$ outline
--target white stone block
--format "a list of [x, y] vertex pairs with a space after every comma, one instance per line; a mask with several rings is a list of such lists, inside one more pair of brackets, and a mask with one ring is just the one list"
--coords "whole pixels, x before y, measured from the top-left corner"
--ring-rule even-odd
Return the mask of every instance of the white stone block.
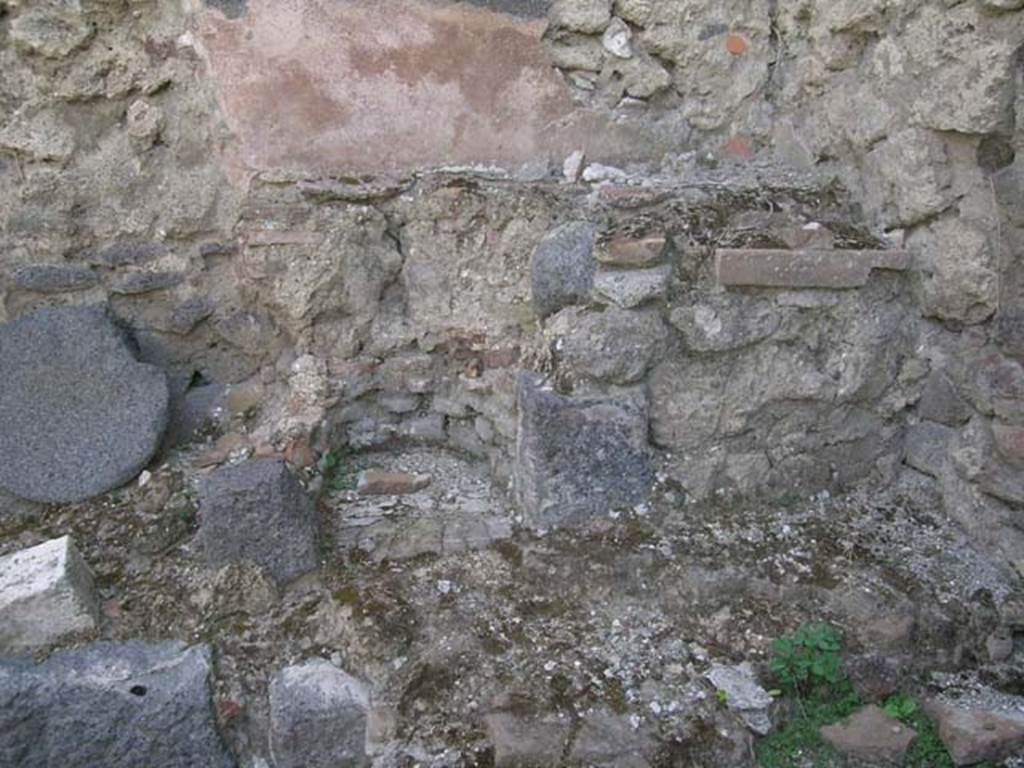
[[98, 622], [98, 606], [92, 574], [68, 535], [27, 549], [21, 550], [0, 558], [0, 652], [20, 652], [47, 645], [77, 633], [94, 629]]

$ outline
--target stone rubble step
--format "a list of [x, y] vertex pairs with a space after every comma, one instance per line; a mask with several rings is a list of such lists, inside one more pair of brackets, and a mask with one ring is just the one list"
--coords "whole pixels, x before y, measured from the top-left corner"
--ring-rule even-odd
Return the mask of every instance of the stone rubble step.
[[95, 630], [98, 620], [98, 605], [92, 574], [68, 535], [27, 549], [21, 550], [0, 558], [0, 652], [13, 653], [42, 647], [79, 633]]
[[839, 752], [863, 760], [902, 765], [906, 754], [917, 738], [915, 731], [889, 715], [877, 705], [869, 705], [859, 710], [846, 719], [838, 723], [820, 727], [820, 733], [822, 738]]
[[937, 721], [940, 738], [957, 766], [965, 766], [987, 761], [995, 762], [1024, 753], [1024, 712], [1004, 712], [985, 709], [966, 709], [935, 701], [926, 705], [926, 712]]

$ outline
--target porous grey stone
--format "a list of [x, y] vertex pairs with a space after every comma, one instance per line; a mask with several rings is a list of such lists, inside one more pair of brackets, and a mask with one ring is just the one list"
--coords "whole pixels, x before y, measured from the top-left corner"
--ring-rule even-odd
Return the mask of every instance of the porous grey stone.
[[211, 567], [219, 567], [247, 559], [266, 569], [278, 583], [286, 583], [317, 566], [317, 520], [313, 502], [280, 457], [247, 461], [236, 466], [221, 468], [202, 480], [199, 487], [200, 523], [197, 541], [204, 560]]
[[138, 272], [127, 275], [111, 288], [111, 292], [123, 295], [137, 295], [167, 289], [181, 284], [184, 279], [184, 274], [179, 272]]
[[39, 502], [58, 503], [79, 501], [120, 486], [134, 477], [148, 463], [158, 446], [168, 419], [168, 387], [165, 375], [156, 367], [136, 362], [124, 333], [112, 323], [102, 307], [64, 307], [42, 309], [0, 328], [0, 356], [5, 374], [0, 378], [0, 485], [14, 495]]
[[270, 683], [270, 748], [275, 768], [355, 768], [369, 764], [365, 749], [369, 694], [363, 683], [324, 660], [316, 659], [282, 669]]
[[516, 498], [527, 522], [534, 527], [543, 528], [585, 521], [606, 514], [614, 508], [634, 505], [644, 500], [653, 482], [647, 434], [646, 404], [626, 397], [567, 397], [546, 389], [540, 376], [525, 372], [518, 379], [519, 422], [514, 473]]
[[564, 307], [585, 300], [593, 287], [595, 270], [594, 249], [598, 233], [597, 226], [588, 222], [572, 222], [556, 228], [543, 239], [534, 252], [531, 263], [531, 286], [533, 307], [539, 317], [544, 318]]
[[570, 764], [590, 766], [597, 768], [646, 768], [657, 764], [659, 743], [652, 727], [635, 728], [626, 715], [597, 710], [588, 713], [584, 718], [573, 742], [570, 754]]
[[782, 321], [782, 313], [768, 302], [744, 298], [731, 301], [709, 301], [691, 305], [681, 306], [672, 310], [669, 322], [681, 332], [688, 348], [698, 352], [719, 352], [748, 346], [768, 338], [780, 328]]
[[15, 272], [12, 280], [15, 287], [39, 293], [50, 294], [79, 291], [96, 285], [99, 281], [98, 275], [90, 268], [84, 265], [38, 264], [22, 267]]
[[959, 426], [967, 422], [974, 413], [969, 405], [958, 392], [955, 386], [943, 372], [937, 371], [931, 374], [925, 385], [918, 407], [918, 413], [924, 419], [953, 427]]
[[566, 369], [577, 375], [619, 384], [630, 384], [640, 380], [652, 364], [664, 353], [667, 343], [668, 330], [657, 312], [642, 310], [632, 311], [611, 307], [601, 312], [593, 312], [573, 307], [561, 311], [549, 321], [544, 333], [552, 341], [561, 369]]
[[72, 9], [78, 5], [68, 3], [64, 9], [56, 8], [33, 8], [29, 7], [12, 22], [10, 30], [11, 38], [15, 43], [33, 53], [52, 59], [64, 58], [88, 41], [93, 33], [92, 27], [85, 21], [80, 11], [76, 14]]
[[940, 477], [947, 465], [951, 443], [956, 433], [952, 428], [933, 422], [923, 422], [908, 429], [906, 448], [906, 464], [933, 477]]
[[26, 660], [0, 660], [0, 765], [24, 768], [99, 768], [182, 768], [230, 768], [236, 764], [214, 726], [209, 679], [212, 661], [208, 647], [170, 643], [150, 645], [132, 641], [123, 643], [104, 642], [56, 654], [37, 666]]
[[493, 747], [495, 768], [520, 768], [524, 766], [546, 766], [559, 764], [569, 738], [571, 721], [562, 714], [522, 714], [510, 711], [499, 711], [486, 715], [484, 721], [488, 738]]
[[97, 626], [98, 609], [92, 574], [69, 537], [65, 536], [0, 558], [0, 652], [17, 652], [44, 646], [80, 632], [92, 630]]

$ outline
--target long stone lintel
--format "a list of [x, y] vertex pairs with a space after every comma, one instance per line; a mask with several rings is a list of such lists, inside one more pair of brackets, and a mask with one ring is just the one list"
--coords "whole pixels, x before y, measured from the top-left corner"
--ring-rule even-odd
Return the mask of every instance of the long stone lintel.
[[719, 249], [715, 255], [715, 269], [717, 282], [724, 287], [763, 287], [840, 289], [859, 288], [866, 284], [873, 269], [884, 269], [902, 271], [910, 268], [912, 260], [910, 252], [905, 250], [785, 250], [763, 249]]

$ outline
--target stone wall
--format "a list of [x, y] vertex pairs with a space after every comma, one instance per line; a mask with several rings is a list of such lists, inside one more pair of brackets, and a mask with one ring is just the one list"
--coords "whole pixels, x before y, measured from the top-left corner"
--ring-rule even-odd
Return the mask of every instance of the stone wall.
[[[952, 516], [993, 549], [1019, 559], [1024, 455], [1024, 277], [1018, 244], [1024, 239], [1018, 121], [1024, 17], [1013, 0], [948, 3], [599, 0], [540, 2], [156, 2], [117, 0], [6, 1], [0, 10], [0, 321], [45, 305], [106, 303], [135, 333], [143, 358], [168, 370], [180, 408], [190, 386], [214, 383], [256, 409], [244, 439], [255, 449], [314, 459], [332, 443], [377, 450], [406, 441], [449, 445], [489, 461], [496, 481], [512, 484], [528, 518], [541, 527], [576, 515], [643, 496], [609, 482], [578, 511], [551, 495], [548, 472], [600, 471], [603, 447], [585, 439], [593, 418], [609, 430], [642, 419], [650, 445], [623, 438], [639, 463], [611, 464], [677, 484], [691, 498], [838, 489], [864, 477], [881, 484], [906, 471], [935, 479]], [[557, 442], [516, 403], [545, 402], [584, 442]], [[594, 458], [559, 468], [534, 459], [553, 448]], [[552, 398], [524, 397], [522, 371], [543, 374]]]

